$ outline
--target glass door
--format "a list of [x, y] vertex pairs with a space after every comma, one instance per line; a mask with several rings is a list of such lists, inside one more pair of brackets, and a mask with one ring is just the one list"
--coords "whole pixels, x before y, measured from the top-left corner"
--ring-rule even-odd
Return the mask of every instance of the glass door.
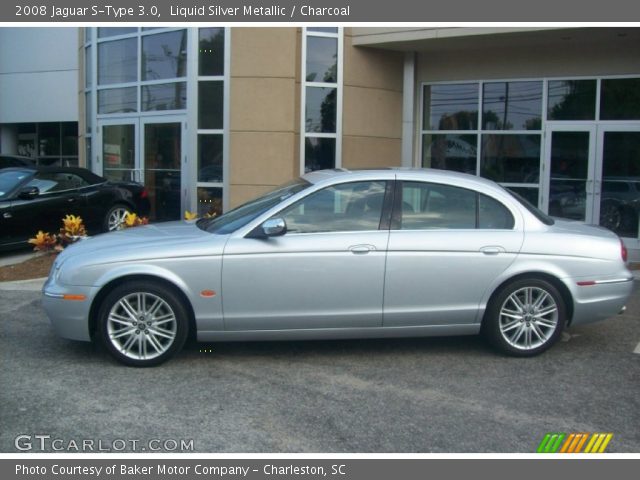
[[98, 126], [99, 156], [98, 160], [102, 165], [102, 172], [99, 165], [96, 166], [97, 172], [109, 180], [118, 181], [141, 181], [141, 171], [137, 162], [138, 130], [138, 120], [114, 120], [102, 121]]
[[599, 224], [615, 232], [621, 237], [637, 239], [640, 209], [640, 126], [610, 124], [599, 126], [598, 131], [598, 168], [595, 186], [597, 193], [595, 218], [599, 218]]
[[142, 133], [142, 155], [144, 184], [147, 189], [151, 206], [150, 215], [150, 221], [164, 221], [177, 220], [182, 217], [182, 175], [183, 143], [184, 122], [182, 117], [165, 117], [144, 118], [140, 120]]
[[596, 195], [595, 180], [595, 158], [596, 130], [594, 125], [576, 125], [564, 124], [551, 126], [546, 130], [546, 159], [544, 167], [543, 198], [543, 204], [548, 214], [552, 216], [592, 223], [594, 216], [594, 199]]

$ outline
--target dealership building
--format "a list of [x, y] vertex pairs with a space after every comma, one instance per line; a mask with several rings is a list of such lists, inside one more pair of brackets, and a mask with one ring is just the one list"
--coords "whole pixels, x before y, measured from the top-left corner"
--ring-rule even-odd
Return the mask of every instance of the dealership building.
[[490, 178], [515, 191], [550, 214], [609, 227], [623, 237], [634, 259], [640, 259], [638, 224], [640, 204], [640, 28], [383, 28], [379, 27], [177, 28], [0, 28], [0, 152], [32, 155], [41, 163], [79, 164], [109, 178], [142, 181], [148, 188], [154, 220], [178, 219], [187, 210], [203, 213], [224, 211], [306, 172], [322, 168], [425, 167], [454, 170]]

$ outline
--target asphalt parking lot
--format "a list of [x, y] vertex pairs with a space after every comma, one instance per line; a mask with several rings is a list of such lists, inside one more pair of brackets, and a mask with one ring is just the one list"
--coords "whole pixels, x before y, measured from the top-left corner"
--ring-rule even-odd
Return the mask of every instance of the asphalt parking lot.
[[626, 313], [599, 324], [574, 328], [550, 352], [532, 359], [512, 359], [492, 352], [479, 337], [392, 340], [203, 344], [192, 344], [167, 364], [151, 369], [127, 368], [115, 363], [100, 346], [58, 339], [47, 321], [37, 292], [0, 291], [0, 452], [16, 452], [15, 439], [18, 435], [48, 435], [62, 446], [89, 439], [104, 447], [130, 450], [134, 439], [139, 449], [151, 440], [193, 440], [193, 450], [199, 452], [533, 452], [546, 432], [614, 432], [608, 452], [640, 452], [640, 353], [640, 297], [637, 287]]

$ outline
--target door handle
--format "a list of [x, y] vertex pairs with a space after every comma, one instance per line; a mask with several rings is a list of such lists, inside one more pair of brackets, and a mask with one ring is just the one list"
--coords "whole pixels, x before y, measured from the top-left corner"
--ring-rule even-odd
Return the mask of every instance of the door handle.
[[501, 247], [497, 246], [485, 246], [480, 249], [481, 252], [486, 255], [496, 255], [500, 253], [505, 251], [505, 249]]
[[354, 245], [349, 247], [349, 250], [354, 254], [366, 254], [370, 252], [371, 251], [376, 249], [375, 246], [366, 244], [362, 244], [360, 245]]

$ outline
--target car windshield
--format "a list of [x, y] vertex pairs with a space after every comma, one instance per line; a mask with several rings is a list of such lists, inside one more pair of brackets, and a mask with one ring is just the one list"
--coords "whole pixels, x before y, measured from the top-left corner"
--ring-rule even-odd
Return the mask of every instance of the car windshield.
[[507, 192], [521, 204], [531, 213], [539, 220], [543, 223], [550, 226], [555, 223], [554, 219], [543, 212], [536, 207], [532, 204], [526, 199], [514, 191], [503, 187], [506, 192]]
[[23, 180], [30, 175], [30, 172], [19, 170], [13, 170], [9, 171], [0, 172], [0, 199], [3, 199], [9, 195], [16, 187]]
[[309, 187], [310, 183], [300, 178], [279, 187], [275, 190], [263, 196], [257, 198], [234, 209], [219, 217], [199, 219], [196, 225], [201, 229], [210, 233], [223, 234], [229, 234], [242, 227], [274, 206], [295, 194]]

